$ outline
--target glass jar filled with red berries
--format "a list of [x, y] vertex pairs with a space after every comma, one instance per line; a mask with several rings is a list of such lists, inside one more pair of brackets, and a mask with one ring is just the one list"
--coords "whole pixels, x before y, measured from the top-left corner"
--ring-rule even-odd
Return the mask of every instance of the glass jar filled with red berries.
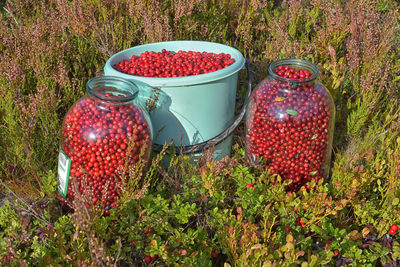
[[306, 183], [312, 180], [318, 180], [328, 177], [334, 127], [335, 109], [334, 103], [330, 94], [318, 80], [319, 71], [316, 65], [305, 60], [297, 59], [284, 59], [273, 62], [268, 68], [268, 77], [259, 83], [252, 94], [247, 111], [246, 126], [246, 152], [249, 159], [256, 162], [262, 162], [271, 173], [280, 175], [283, 180], [292, 180], [288, 190], [297, 190], [304, 185], [309, 188]]
[[[135, 84], [123, 78], [108, 76], [101, 76], [89, 80], [87, 84], [87, 95], [77, 101], [70, 109], [65, 117], [62, 130], [61, 146], [58, 165], [58, 185], [59, 197], [65, 205], [71, 206], [75, 191], [78, 187], [80, 192], [86, 191], [90, 204], [103, 207], [105, 215], [109, 214], [111, 208], [116, 206], [121, 184], [127, 175], [123, 175], [125, 169], [130, 167], [142, 160], [145, 165], [150, 157], [152, 138], [152, 128], [148, 113], [137, 100], [138, 90]], [[73, 180], [77, 182], [73, 187]]]

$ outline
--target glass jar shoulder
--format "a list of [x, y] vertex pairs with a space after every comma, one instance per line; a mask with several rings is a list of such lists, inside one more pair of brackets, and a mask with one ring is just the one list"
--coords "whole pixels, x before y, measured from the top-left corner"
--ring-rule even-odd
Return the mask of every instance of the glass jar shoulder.
[[329, 92], [319, 81], [315, 81], [306, 83], [301, 83], [285, 82], [269, 78], [267, 78], [258, 84], [251, 97], [248, 115], [255, 115], [251, 113], [257, 112], [259, 118], [265, 117], [272, 118], [278, 121], [282, 121], [290, 119], [295, 120], [313, 119], [320, 114], [325, 113], [329, 114], [334, 113], [334, 107], [333, 100]]
[[149, 116], [140, 106], [134, 105], [132, 101], [124, 103], [114, 104], [96, 100], [88, 96], [84, 96], [75, 103], [70, 109], [64, 119], [63, 128], [62, 145], [67, 144], [75, 139], [79, 139], [88, 145], [106, 139], [114, 138], [121, 139], [126, 142], [132, 137], [139, 136], [145, 136], [152, 137], [152, 129], [150, 124]]

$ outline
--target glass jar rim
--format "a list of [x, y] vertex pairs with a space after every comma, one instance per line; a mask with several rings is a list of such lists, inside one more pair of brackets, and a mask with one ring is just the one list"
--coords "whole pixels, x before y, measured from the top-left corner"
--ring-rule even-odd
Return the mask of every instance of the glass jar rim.
[[[136, 98], [139, 92], [139, 90], [135, 83], [129, 80], [120, 77], [114, 76], [97, 76], [99, 77], [94, 77], [89, 80], [86, 85], [86, 90], [89, 95], [97, 98], [104, 101], [121, 102], [127, 102], [132, 100]], [[123, 97], [113, 98], [109, 97], [102, 93], [98, 90], [93, 89], [99, 87], [108, 88], [109, 91], [114, 91], [123, 94]]]
[[[319, 74], [319, 70], [316, 64], [313, 63], [309, 61], [303, 59], [293, 58], [286, 58], [284, 59], [276, 60], [269, 65], [268, 73], [275, 79], [285, 82], [300, 83], [304, 83], [313, 81], [317, 78]], [[294, 67], [299, 67], [307, 69], [312, 75], [308, 78], [296, 79], [283, 77], [278, 75], [274, 72], [279, 65]]]

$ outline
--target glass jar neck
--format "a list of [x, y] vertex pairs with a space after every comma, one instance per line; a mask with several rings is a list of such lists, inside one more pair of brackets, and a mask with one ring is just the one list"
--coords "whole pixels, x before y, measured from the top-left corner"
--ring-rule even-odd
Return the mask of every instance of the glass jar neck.
[[138, 93], [138, 89], [136, 85], [132, 82], [128, 80], [119, 77], [113, 76], [99, 76], [91, 79], [87, 82], [86, 89], [89, 96], [95, 99], [99, 100], [103, 102], [108, 102], [116, 104], [120, 104], [125, 103], [131, 101], [137, 97]]
[[[319, 75], [319, 71], [318, 67], [314, 64], [308, 61], [302, 59], [289, 58], [283, 59], [275, 61], [270, 64], [268, 71], [269, 75], [274, 79], [279, 81], [291, 83], [293, 87], [297, 88], [297, 84], [311, 83], [315, 81]], [[289, 68], [300, 69], [305, 69], [310, 72], [311, 76], [307, 78], [298, 79], [290, 78], [279, 76], [276, 72], [279, 66], [284, 66], [282, 67], [288, 66]]]

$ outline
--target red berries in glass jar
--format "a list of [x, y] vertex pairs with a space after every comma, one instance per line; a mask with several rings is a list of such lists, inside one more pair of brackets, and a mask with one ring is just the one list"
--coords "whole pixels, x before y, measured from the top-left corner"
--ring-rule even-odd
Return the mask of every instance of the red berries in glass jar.
[[231, 58], [230, 54], [220, 53], [218, 54], [205, 52], [183, 51], [176, 52], [163, 50], [160, 52], [146, 51], [139, 56], [133, 55], [130, 60], [123, 60], [112, 67], [120, 72], [137, 76], [152, 77], [178, 77], [202, 74], [219, 70], [229, 66], [235, 62], [235, 58]]
[[62, 202], [70, 206], [74, 196], [74, 188], [70, 185], [75, 178], [80, 191], [87, 190], [92, 204], [104, 207], [104, 215], [109, 215], [111, 207], [116, 207], [122, 177], [122, 169], [126, 166], [132, 166], [140, 160], [148, 161], [151, 152], [152, 130], [148, 114], [136, 101], [138, 90], [134, 84], [122, 78], [107, 76], [93, 78], [87, 82], [87, 91], [90, 96], [85, 96], [76, 102], [68, 112], [64, 120], [61, 142], [61, 149], [59, 159], [59, 183], [58, 188]]
[[317, 79], [319, 71], [315, 65], [308, 61], [297, 59], [284, 59], [273, 62], [269, 68], [269, 76], [259, 84], [253, 93], [247, 110], [246, 127], [246, 154], [253, 161], [262, 161], [264, 165], [271, 173], [280, 175], [283, 180], [293, 180], [287, 189], [294, 192], [311, 180], [319, 180], [328, 175], [332, 143], [335, 112], [333, 100], [328, 91], [321, 85]]

